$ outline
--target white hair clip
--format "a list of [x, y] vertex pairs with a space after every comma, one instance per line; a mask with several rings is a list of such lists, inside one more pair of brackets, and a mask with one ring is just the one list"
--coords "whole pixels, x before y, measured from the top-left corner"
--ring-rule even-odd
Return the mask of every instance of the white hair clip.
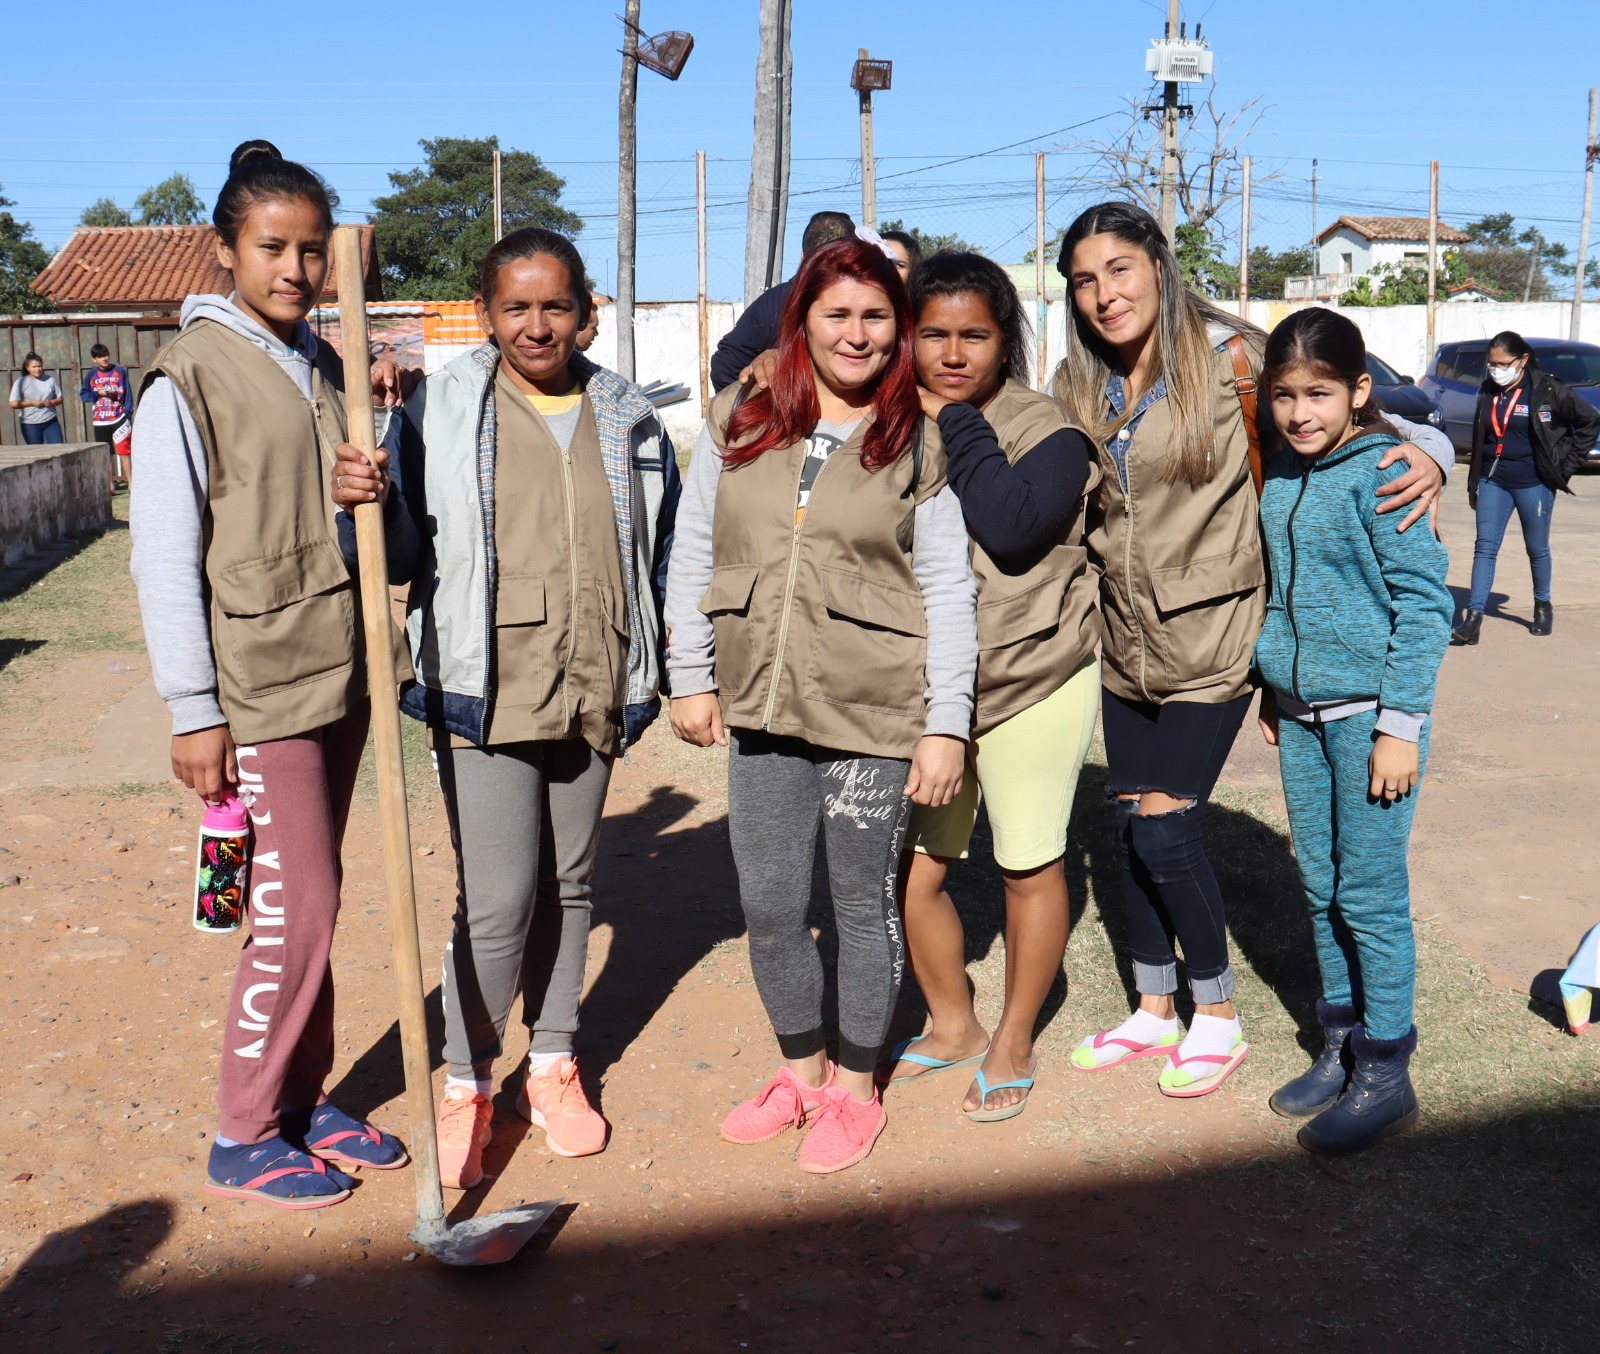
[[897, 257], [880, 234], [869, 226], [859, 224], [855, 229], [855, 237], [863, 242], [876, 246], [892, 263], [898, 262]]

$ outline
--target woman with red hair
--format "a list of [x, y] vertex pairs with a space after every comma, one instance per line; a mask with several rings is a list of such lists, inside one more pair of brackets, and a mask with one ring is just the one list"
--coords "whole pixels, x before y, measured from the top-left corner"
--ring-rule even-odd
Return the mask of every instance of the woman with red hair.
[[[667, 585], [666, 612], [673, 729], [686, 743], [729, 746], [729, 826], [756, 983], [777, 1039], [783, 1065], [753, 1098], [736, 1107], [721, 1127], [725, 1141], [751, 1145], [808, 1126], [798, 1164], [815, 1174], [841, 1170], [865, 1159], [887, 1121], [873, 1081], [905, 962], [894, 888], [911, 804], [944, 806], [959, 792], [972, 716], [977, 647], [974, 581], [960, 506], [946, 484], [945, 457], [936, 426], [924, 419], [916, 386], [911, 316], [904, 287], [885, 253], [857, 239], [827, 245], [806, 258], [786, 300], [772, 384], [752, 394], [731, 386], [714, 400], [687, 473]], [[823, 964], [806, 919], [818, 828], [824, 835], [838, 940], [838, 1060], [830, 1060], [822, 1016]]]

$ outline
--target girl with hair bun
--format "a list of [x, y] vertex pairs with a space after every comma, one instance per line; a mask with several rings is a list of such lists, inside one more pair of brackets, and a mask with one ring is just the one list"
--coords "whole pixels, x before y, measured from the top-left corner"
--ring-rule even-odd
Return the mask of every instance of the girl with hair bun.
[[[603, 806], [614, 761], [660, 712], [660, 586], [671, 538], [679, 481], [672, 443], [640, 387], [590, 362], [576, 347], [592, 305], [583, 262], [571, 241], [554, 231], [522, 228], [496, 242], [483, 261], [475, 310], [490, 340], [427, 378], [410, 399], [402, 455], [406, 503], [428, 547], [413, 569], [408, 628], [416, 672], [401, 707], [428, 726], [458, 862], [458, 901], [442, 974], [447, 1081], [436, 1123], [444, 1184], [466, 1190], [483, 1178], [482, 1152], [492, 1136], [492, 1076], [511, 1008], [520, 990], [530, 1046], [516, 1109], [544, 1131], [547, 1149], [566, 1158], [599, 1153], [609, 1130], [582, 1087], [575, 1048]], [[343, 451], [334, 496], [341, 504], [368, 501], [381, 489], [374, 472]]]
[[[1025, 322], [1015, 288], [1000, 266], [974, 253], [940, 252], [921, 263], [909, 279], [921, 400], [947, 448], [950, 481], [964, 512], [978, 586], [979, 657], [974, 731], [961, 791], [950, 805], [913, 812], [904, 899], [907, 945], [932, 1020], [928, 1032], [895, 1050], [892, 1077], [903, 1080], [970, 1066], [976, 1069], [962, 1109], [975, 1122], [994, 1122], [1023, 1112], [1035, 1076], [1034, 1031], [1041, 1008], [1061, 968], [1071, 918], [1063, 862], [1076, 783], [1094, 731], [1100, 698], [1096, 585], [1084, 548], [1083, 499], [1099, 478], [1091, 444], [1050, 396], [1028, 388]], [[966, 972], [963, 925], [943, 884], [952, 861], [966, 856], [981, 798], [985, 803], [1006, 900], [1005, 1008], [991, 1038], [977, 1019]]]
[[[237, 795], [248, 806], [253, 827], [249, 936], [241, 952], [228, 1009], [218, 1084], [220, 1126], [209, 1155], [207, 1192], [293, 1209], [322, 1208], [347, 1198], [354, 1181], [328, 1161], [390, 1170], [408, 1162], [400, 1143], [327, 1102], [323, 1087], [334, 1061], [334, 990], [329, 958], [340, 902], [340, 847], [370, 717], [352, 529], [323, 489], [325, 470], [348, 453], [342, 362], [305, 324], [327, 281], [335, 197], [319, 177], [263, 140], [237, 148], [214, 212], [217, 260], [233, 276], [232, 294], [187, 297], [177, 338], [162, 348], [143, 378], [135, 425], [142, 469], [131, 495], [132, 562], [156, 686], [171, 712], [173, 773], [209, 803]], [[386, 506], [396, 560], [415, 548], [397, 498]], [[381, 449], [373, 459], [386, 489], [388, 454]]]
[[[667, 591], [673, 729], [695, 746], [729, 745], [729, 827], [756, 982], [783, 1058], [779, 1073], [723, 1120], [723, 1140], [753, 1145], [808, 1126], [797, 1159], [813, 1174], [843, 1170], [866, 1158], [887, 1122], [873, 1079], [905, 964], [895, 879], [911, 804], [947, 805], [961, 786], [977, 653], [973, 579], [959, 505], [948, 489], [942, 445], [916, 394], [912, 328], [904, 287], [887, 256], [874, 245], [846, 239], [808, 254], [786, 298], [771, 383], [753, 395], [730, 387], [714, 400], [688, 472]], [[816, 838], [824, 833], [839, 950], [837, 1062], [828, 1057], [821, 957], [807, 921]]]
[[1260, 722], [1267, 743], [1277, 745], [1293, 843], [1307, 898], [1324, 988], [1317, 1007], [1325, 1044], [1313, 1067], [1272, 1094], [1270, 1106], [1285, 1117], [1307, 1120], [1298, 1135], [1301, 1145], [1319, 1154], [1355, 1152], [1412, 1125], [1419, 1114], [1407, 1067], [1418, 1040], [1413, 1021], [1415, 946], [1410, 910], [1407, 853], [1418, 788], [1426, 762], [1436, 677], [1448, 643], [1451, 608], [1445, 549], [1430, 532], [1394, 533], [1376, 512], [1377, 490], [1402, 472], [1385, 461], [1400, 440], [1374, 403], [1363, 340], [1354, 322], [1331, 311], [1311, 307], [1293, 314], [1273, 331], [1266, 344], [1263, 385], [1283, 448], [1265, 466], [1261, 519], [1271, 583], [1254, 662], [1265, 685]]

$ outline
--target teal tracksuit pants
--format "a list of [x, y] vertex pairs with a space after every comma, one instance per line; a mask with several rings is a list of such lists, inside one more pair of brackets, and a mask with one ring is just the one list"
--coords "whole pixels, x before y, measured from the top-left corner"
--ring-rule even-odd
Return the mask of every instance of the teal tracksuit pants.
[[[1281, 773], [1295, 852], [1308, 901], [1326, 1002], [1356, 1008], [1370, 1038], [1386, 1040], [1402, 1039], [1412, 1029], [1416, 955], [1410, 908], [1407, 854], [1418, 789], [1402, 800], [1387, 803], [1371, 801], [1369, 763], [1377, 714], [1373, 711], [1317, 726], [1282, 718], [1279, 727]], [[1425, 723], [1420, 742], [1421, 766], [1426, 767], [1429, 732]]]

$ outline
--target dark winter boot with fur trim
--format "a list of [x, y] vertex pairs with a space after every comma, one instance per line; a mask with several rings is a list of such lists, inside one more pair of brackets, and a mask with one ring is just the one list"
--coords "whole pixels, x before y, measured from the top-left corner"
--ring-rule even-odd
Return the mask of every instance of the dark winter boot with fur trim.
[[1325, 1047], [1311, 1068], [1276, 1091], [1269, 1099], [1269, 1106], [1276, 1113], [1287, 1118], [1309, 1118], [1332, 1106], [1344, 1090], [1349, 1078], [1352, 1061], [1348, 1049], [1351, 1034], [1358, 1021], [1358, 1013], [1353, 1007], [1330, 1004], [1319, 998], [1317, 1004], [1318, 1017], [1325, 1036]]
[[1418, 1043], [1415, 1026], [1399, 1040], [1377, 1040], [1369, 1037], [1360, 1023], [1352, 1031], [1350, 1043], [1354, 1066], [1350, 1082], [1335, 1104], [1302, 1127], [1297, 1137], [1301, 1145], [1312, 1152], [1331, 1155], [1357, 1152], [1413, 1126], [1419, 1118], [1418, 1103], [1408, 1074], [1409, 1061]]

